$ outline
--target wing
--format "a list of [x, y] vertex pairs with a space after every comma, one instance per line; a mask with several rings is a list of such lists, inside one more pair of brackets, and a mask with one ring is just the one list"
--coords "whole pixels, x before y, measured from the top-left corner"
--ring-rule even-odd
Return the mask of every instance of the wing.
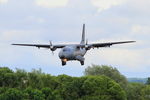
[[57, 49], [58, 48], [62, 48], [66, 46], [66, 45], [61, 44], [63, 45], [51, 45], [39, 44], [11, 44], [13, 45], [24, 46], [28, 46], [42, 48], [53, 48]]
[[88, 44], [88, 47], [93, 48], [105, 47], [109, 47], [115, 44], [119, 44], [130, 43], [137, 42], [135, 41], [124, 41], [120, 42], [114, 42], [102, 43], [98, 43]]
[[[81, 48], [79, 47], [84, 48], [88, 48], [86, 49], [94, 48], [105, 47], [109, 47], [115, 44], [119, 44], [128, 43], [136, 42], [134, 41], [123, 41], [121, 42], [114, 42], [104, 43], [100, 43], [86, 44], [70, 44], [70, 45], [75, 46]], [[49, 44], [51, 45], [41, 44], [11, 44], [13, 45], [24, 46], [28, 46], [42, 48], [49, 48], [53, 51], [57, 49], [58, 48], [62, 48], [69, 45], [68, 43], [68, 45], [64, 44], [56, 45]]]

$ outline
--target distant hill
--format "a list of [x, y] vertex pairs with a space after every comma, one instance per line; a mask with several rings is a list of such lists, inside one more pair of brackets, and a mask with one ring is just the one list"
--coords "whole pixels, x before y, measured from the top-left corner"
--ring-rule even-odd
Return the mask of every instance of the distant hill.
[[144, 85], [147, 81], [147, 78], [127, 78], [128, 82], [133, 82], [140, 83], [144, 83]]

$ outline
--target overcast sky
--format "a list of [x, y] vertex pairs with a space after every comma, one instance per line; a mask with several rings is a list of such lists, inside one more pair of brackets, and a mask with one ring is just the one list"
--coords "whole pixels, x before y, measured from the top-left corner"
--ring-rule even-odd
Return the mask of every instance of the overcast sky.
[[[117, 68], [122, 74], [128, 77], [146, 77], [150, 76], [150, 10], [150, 0], [0, 0], [0, 66], [7, 66], [13, 69], [18, 68], [24, 69], [30, 71], [34, 68], [36, 69], [41, 68], [45, 72], [50, 74], [55, 75], [65, 74], [73, 76], [82, 76], [84, 69], [92, 64], [101, 65], [110, 65]], [[15, 43], [35, 43], [39, 44], [44, 43], [49, 44], [49, 40], [52, 40], [53, 44], [62, 43], [79, 43], [81, 38], [82, 23], [86, 23], [86, 38], [88, 38], [89, 42], [108, 42], [115, 41], [134, 40], [138, 42], [131, 44], [115, 45], [110, 48], [103, 48], [91, 50], [86, 54], [85, 66], [80, 66], [80, 62], [67, 62], [66, 66], [62, 67], [58, 54], [59, 50], [56, 51], [54, 57], [51, 53], [49, 49], [40, 49], [29, 47], [20, 47], [9, 45]]]

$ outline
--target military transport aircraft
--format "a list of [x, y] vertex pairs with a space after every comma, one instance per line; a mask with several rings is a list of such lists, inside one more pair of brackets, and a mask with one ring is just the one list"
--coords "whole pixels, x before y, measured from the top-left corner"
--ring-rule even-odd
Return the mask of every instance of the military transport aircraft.
[[80, 44], [65, 44], [53, 45], [51, 41], [50, 40], [50, 44], [11, 44], [14, 45], [25, 46], [29, 46], [41, 48], [47, 48], [51, 50], [52, 52], [56, 50], [57, 49], [61, 48], [60, 52], [59, 53], [59, 58], [61, 59], [62, 65], [62, 66], [66, 65], [66, 63], [67, 61], [76, 60], [80, 62], [82, 66], [83, 64], [84, 66], [84, 60], [85, 60], [84, 56], [88, 50], [92, 49], [91, 48], [95, 49], [93, 48], [109, 47], [115, 44], [131, 43], [136, 41], [126, 41], [116, 42], [100, 43], [94, 43], [88, 44], [88, 43], [87, 39], [85, 42], [85, 24], [83, 24], [82, 37]]

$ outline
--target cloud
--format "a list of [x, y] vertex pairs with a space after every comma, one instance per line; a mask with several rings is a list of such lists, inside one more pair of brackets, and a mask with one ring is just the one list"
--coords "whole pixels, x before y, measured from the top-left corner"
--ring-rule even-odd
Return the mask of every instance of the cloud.
[[148, 34], [149, 36], [150, 30], [150, 26], [144, 26], [137, 24], [135, 25], [134, 25], [131, 27], [132, 33], [139, 34]]
[[138, 13], [141, 12], [139, 13], [144, 12], [149, 13], [150, 5], [149, 7], [150, 3], [150, 0], [128, 0], [128, 4], [132, 9], [133, 11], [133, 9], [137, 11]]
[[[96, 64], [109, 64], [114, 66], [115, 67], [121, 67], [121, 69], [133, 71], [135, 71], [135, 70], [139, 72], [144, 69], [142, 65], [144, 65], [144, 67], [149, 66], [150, 62], [149, 57], [150, 56], [149, 52], [150, 48], [145, 49], [141, 49], [135, 50], [136, 49], [131, 49], [125, 48], [127, 49], [121, 48], [115, 48], [111, 47], [113, 48], [104, 48], [100, 50], [95, 50], [88, 53], [86, 58], [87, 58], [86, 62], [91, 62], [91, 61]], [[147, 56], [144, 55], [147, 54]]]
[[8, 2], [8, 0], [0, 0], [0, 4], [4, 4]]
[[110, 9], [111, 7], [120, 5], [126, 2], [128, 0], [91, 0], [92, 5], [98, 8], [98, 12], [99, 12]]
[[28, 16], [27, 19], [27, 21], [40, 23], [45, 23], [47, 21], [43, 18], [32, 16]]
[[8, 43], [9, 42], [10, 43], [16, 41], [25, 41], [23, 42], [28, 41], [34, 41], [34, 38], [36, 40], [39, 36], [40, 38], [40, 35], [38, 31], [36, 30], [4, 30], [6, 31], [2, 31], [0, 35], [1, 44], [2, 43]]
[[69, 0], [36, 0], [36, 4], [39, 6], [47, 8], [52, 8], [61, 7], [65, 7], [68, 3]]

